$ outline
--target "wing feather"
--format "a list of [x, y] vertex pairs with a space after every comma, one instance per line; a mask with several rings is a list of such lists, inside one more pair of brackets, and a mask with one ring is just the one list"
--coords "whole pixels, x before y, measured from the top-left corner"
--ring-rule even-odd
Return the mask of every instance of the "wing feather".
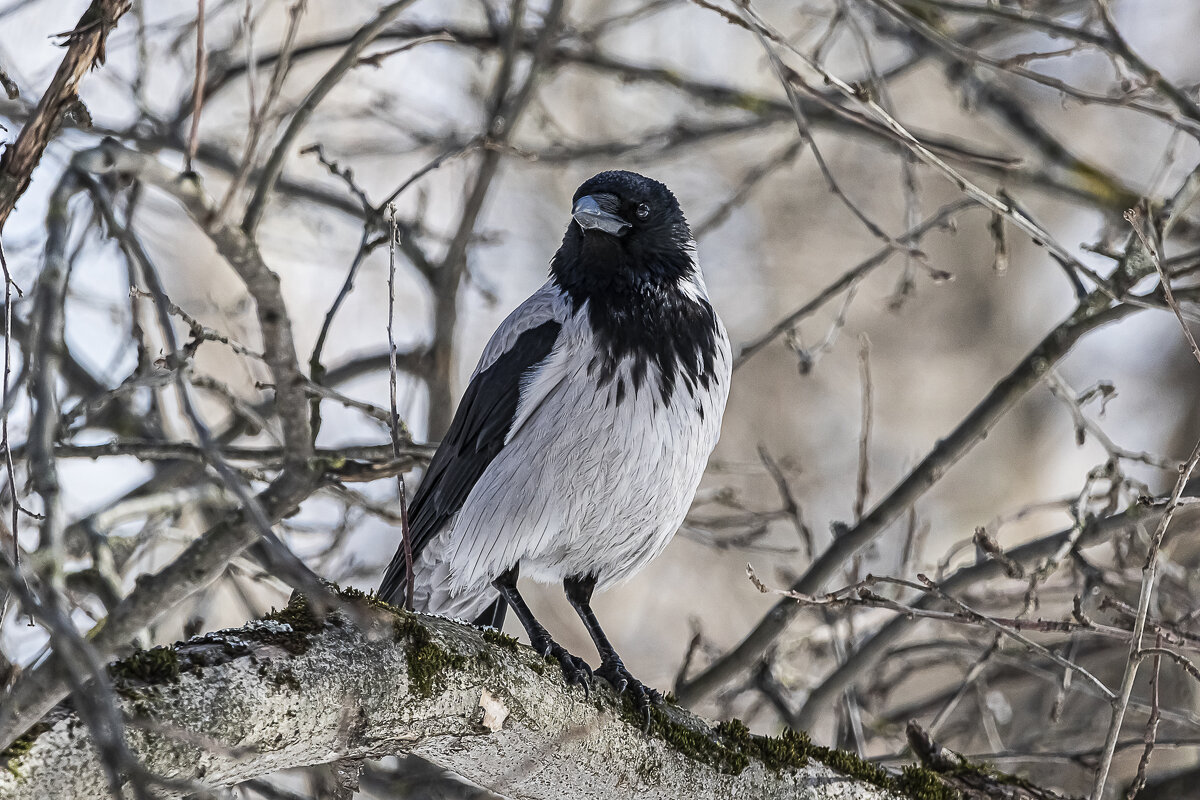
[[[509, 316], [492, 337], [464, 394], [449, 429], [434, 455], [425, 476], [413, 497], [408, 514], [415, 558], [457, 513], [488, 466], [505, 445], [529, 386], [539, 386], [538, 373], [553, 351], [562, 327], [558, 317], [562, 304], [544, 288]], [[406, 570], [402, 544], [390, 563], [379, 590], [379, 597], [394, 602], [405, 585]]]

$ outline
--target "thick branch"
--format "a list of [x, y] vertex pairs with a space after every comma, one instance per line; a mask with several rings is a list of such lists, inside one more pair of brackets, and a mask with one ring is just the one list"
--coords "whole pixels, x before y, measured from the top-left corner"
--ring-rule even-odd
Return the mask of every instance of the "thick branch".
[[[146, 626], [153, 624], [198, 590], [209, 585], [221, 575], [230, 561], [257, 540], [259, 532], [243, 508], [216, 524], [190, 545], [173, 561], [156, 573], [139, 575], [135, 589], [89, 633], [89, 641], [98, 658], [107, 658], [128, 651], [131, 643]], [[6, 744], [46, 714], [67, 694], [66, 673], [61, 659], [53, 653], [47, 660], [25, 674], [4, 697], [4, 704], [0, 708], [0, 741]], [[286, 471], [256, 499], [269, 519], [276, 522], [294, 509], [316, 489], [316, 478], [309, 474], [298, 476]]]
[[[847, 755], [813, 747], [798, 734], [771, 741], [751, 736], [737, 723], [715, 728], [674, 706], [655, 712], [651, 735], [645, 735], [607, 689], [597, 688], [589, 702], [580, 690], [564, 687], [559, 671], [513, 640], [444, 619], [412, 615], [374, 603], [372, 630], [366, 633], [338, 612], [320, 624], [301, 600], [269, 619], [133, 656], [111, 667], [130, 724], [129, 745], [150, 770], [162, 776], [227, 787], [279, 769], [404, 752], [414, 753], [506, 795], [527, 798], [604, 798], [636, 795], [645, 798], [739, 797], [871, 799], [896, 797], [905, 783]], [[0, 773], [0, 795], [13, 799], [94, 797], [101, 769], [84, 729], [70, 713], [27, 737]], [[817, 760], [836, 760], [868, 780], [841, 775]]]
[[16, 141], [0, 158], [0, 230], [30, 182], [31, 175], [55, 131], [64, 112], [78, 100], [77, 88], [88, 69], [104, 63], [106, 38], [119, 19], [132, 6], [128, 0], [94, 0], [73, 30], [66, 34], [67, 52], [48, 88], [39, 102], [33, 116], [22, 130]]

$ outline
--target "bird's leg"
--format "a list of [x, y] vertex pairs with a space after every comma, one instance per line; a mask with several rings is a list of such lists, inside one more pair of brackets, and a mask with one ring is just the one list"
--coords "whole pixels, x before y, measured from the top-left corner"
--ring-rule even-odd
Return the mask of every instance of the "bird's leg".
[[594, 642], [601, 657], [601, 664], [595, 671], [596, 675], [606, 680], [618, 694], [630, 691], [636, 707], [645, 714], [647, 725], [649, 721], [651, 703], [658, 704], [662, 702], [662, 695], [654, 689], [644, 685], [630, 674], [600, 626], [590, 606], [590, 601], [596, 582], [595, 575], [569, 577], [564, 580], [564, 590], [569, 601], [579, 616]]
[[585, 661], [571, 654], [564, 648], [553, 640], [544, 627], [536, 620], [531, 611], [517, 590], [518, 567], [514, 566], [495, 579], [492, 584], [512, 609], [526, 631], [533, 649], [543, 657], [552, 656], [561, 664], [566, 684], [583, 686], [586, 694], [593, 673]]

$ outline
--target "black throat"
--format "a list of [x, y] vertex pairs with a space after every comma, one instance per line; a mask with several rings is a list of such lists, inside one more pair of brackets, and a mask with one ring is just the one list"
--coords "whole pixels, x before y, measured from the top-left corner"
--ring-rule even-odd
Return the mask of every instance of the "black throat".
[[[707, 300], [680, 288], [693, 277], [695, 267], [688, 250], [679, 247], [653, 252], [630, 252], [616, 239], [602, 235], [573, 236], [570, 231], [551, 263], [552, 278], [570, 299], [575, 314], [584, 308], [596, 337], [597, 353], [587, 368], [602, 387], [617, 379], [616, 399], [619, 404], [628, 393], [636, 394], [645, 386], [651, 364], [656, 368], [658, 392], [664, 406], [669, 405], [677, 387], [680, 383], [690, 396], [708, 388], [714, 376], [717, 330], [716, 314]], [[630, 387], [626, 388], [617, 368], [625, 358], [631, 359], [629, 366]]]

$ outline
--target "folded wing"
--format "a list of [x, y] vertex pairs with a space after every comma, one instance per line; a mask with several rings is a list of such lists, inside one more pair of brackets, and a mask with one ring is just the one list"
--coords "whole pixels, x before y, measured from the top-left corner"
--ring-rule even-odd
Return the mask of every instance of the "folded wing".
[[[431, 539], [436, 536], [462, 507], [472, 489], [503, 447], [517, 417], [523, 393], [538, 385], [538, 371], [553, 351], [561, 330], [558, 297], [544, 288], [515, 310], [493, 335], [463, 396], [450, 427], [435, 454], [409, 508], [409, 520], [414, 560]], [[402, 544], [390, 563], [379, 590], [380, 597], [391, 602], [399, 602], [405, 589], [406, 567]]]

